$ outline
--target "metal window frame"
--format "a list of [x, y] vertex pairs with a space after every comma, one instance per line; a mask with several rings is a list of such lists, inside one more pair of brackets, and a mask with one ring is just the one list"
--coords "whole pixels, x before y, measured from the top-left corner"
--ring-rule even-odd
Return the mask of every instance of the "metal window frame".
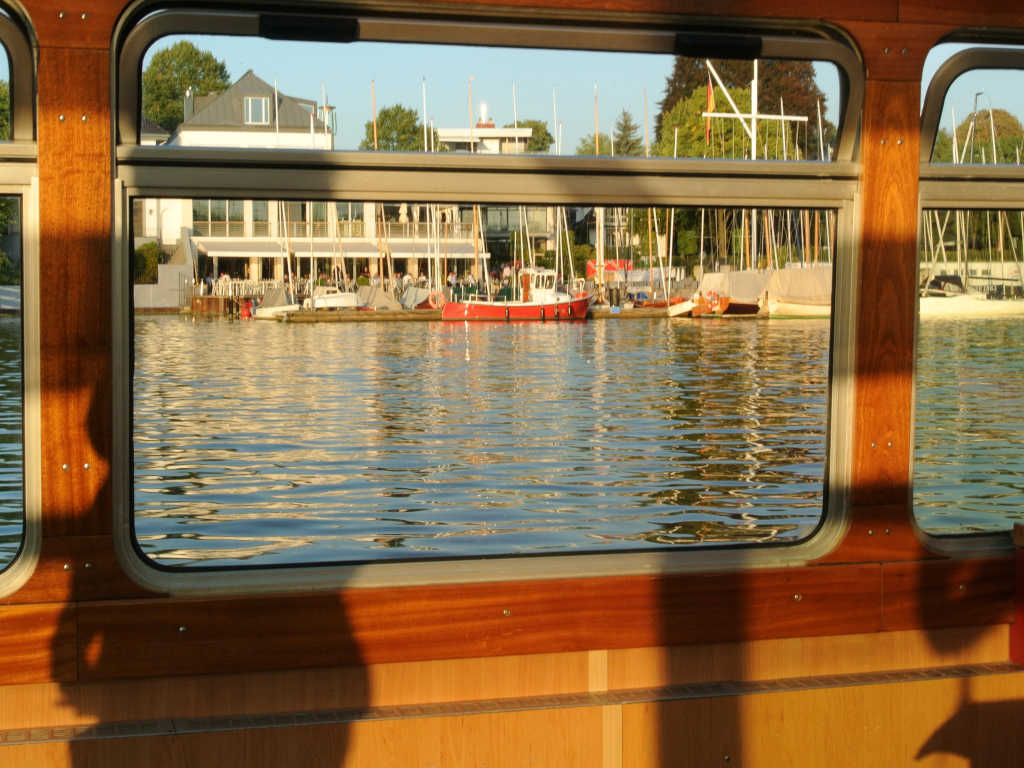
[[[113, 295], [114, 437], [112, 472], [115, 547], [124, 571], [144, 587], [171, 594], [202, 594], [515, 580], [799, 565], [821, 557], [836, 546], [849, 527], [848, 501], [852, 460], [853, 385], [860, 166], [853, 161], [862, 89], [859, 60], [843, 43], [822, 38], [772, 37], [776, 58], [813, 58], [844, 61], [849, 79], [841, 158], [830, 163], [477, 155], [180, 148], [173, 150], [135, 146], [138, 111], [138, 77], [143, 54], [151, 41], [170, 32], [211, 32], [211, 25], [226, 23], [235, 34], [258, 32], [258, 13], [192, 14], [176, 10], [156, 12], [128, 31], [115, 59], [120, 145], [116, 148], [115, 221], [112, 266]], [[550, 205], [577, 203], [658, 206], [751, 207], [833, 209], [838, 211], [828, 395], [823, 520], [814, 534], [798, 544], [610, 554], [597, 553], [398, 563], [306, 565], [185, 570], [162, 567], [145, 558], [133, 536], [130, 263], [127, 252], [130, 199], [137, 197], [220, 197], [245, 199], [494, 203]], [[602, 27], [603, 17], [588, 27], [578, 14], [559, 26], [529, 26], [549, 47], [660, 51], [676, 43], [675, 32], [666, 32], [664, 17], [657, 28]], [[368, 25], [361, 15], [358, 26], [384, 39], [481, 43], [519, 40], [524, 23], [376, 18]]]
[[[937, 69], [927, 88], [921, 118], [918, 251], [920, 255], [922, 238], [920, 220], [924, 211], [938, 209], [1007, 210], [1024, 209], [1024, 167], [1007, 165], [935, 163], [931, 160], [948, 89], [957, 78], [968, 71], [983, 69], [1024, 69], [1024, 47], [1012, 48], [981, 47], [966, 49], [953, 55]], [[925, 531], [918, 525], [916, 511], [910, 518], [919, 538], [929, 549], [950, 557], [971, 557], [1005, 555], [1013, 550], [1012, 531], [950, 534], [933, 534]], [[916, 408], [918, 377], [918, 361], [917, 348], [920, 336], [920, 317], [917, 311], [915, 318], [912, 411], [910, 470], [908, 488], [908, 506], [914, 511], [914, 485], [916, 442]], [[984, 38], [973, 34], [971, 42], [981, 42]]]
[[41, 470], [40, 340], [39, 205], [35, 109], [36, 71], [31, 27], [15, 9], [9, 9], [10, 15], [0, 15], [0, 41], [9, 59], [9, 93], [11, 112], [11, 132], [9, 141], [0, 142], [0, 195], [13, 195], [21, 198], [22, 282], [22, 365], [23, 387], [22, 411], [23, 427], [23, 535], [21, 547], [12, 561], [0, 571], [0, 598], [14, 593], [24, 585], [33, 574], [41, 552], [42, 507]]

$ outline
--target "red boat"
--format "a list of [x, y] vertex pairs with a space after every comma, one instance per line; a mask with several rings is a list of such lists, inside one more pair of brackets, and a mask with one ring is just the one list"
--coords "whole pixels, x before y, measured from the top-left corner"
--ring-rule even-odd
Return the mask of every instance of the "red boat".
[[555, 289], [556, 274], [553, 270], [528, 268], [521, 271], [522, 298], [518, 300], [492, 300], [485, 298], [477, 298], [460, 301], [449, 301], [442, 307], [442, 320], [507, 321], [528, 320], [532, 321], [585, 320], [589, 314], [590, 294], [583, 293], [573, 296]]

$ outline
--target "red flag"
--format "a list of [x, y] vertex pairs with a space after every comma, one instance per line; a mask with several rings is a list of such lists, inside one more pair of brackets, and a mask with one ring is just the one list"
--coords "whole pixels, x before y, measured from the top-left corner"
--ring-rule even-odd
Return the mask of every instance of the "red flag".
[[[712, 83], [709, 76], [707, 90], [707, 103], [705, 111], [709, 113], [714, 112], [715, 106], [714, 93]], [[706, 145], [710, 143], [711, 120], [710, 116], [706, 117], [705, 130], [705, 139]]]

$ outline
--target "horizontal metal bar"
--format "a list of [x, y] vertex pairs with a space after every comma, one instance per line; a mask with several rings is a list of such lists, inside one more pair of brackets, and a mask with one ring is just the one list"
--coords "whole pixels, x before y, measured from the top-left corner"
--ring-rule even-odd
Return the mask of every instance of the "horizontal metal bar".
[[132, 195], [151, 197], [210, 197], [260, 199], [317, 199], [460, 203], [565, 204], [834, 208], [853, 199], [857, 182], [807, 178], [787, 179], [761, 178], [752, 186], [750, 177], [716, 178], [656, 175], [646, 176], [620, 176], [608, 173], [521, 173], [494, 171], [483, 173], [450, 169], [414, 170], [395, 168], [294, 169], [287, 173], [242, 167], [165, 167], [125, 165], [119, 168], [119, 176]]
[[921, 179], [919, 195], [922, 208], [988, 208], [993, 209], [1020, 208], [1024, 209], [1024, 175], [1018, 174], [1015, 179], [964, 180], [948, 179]]

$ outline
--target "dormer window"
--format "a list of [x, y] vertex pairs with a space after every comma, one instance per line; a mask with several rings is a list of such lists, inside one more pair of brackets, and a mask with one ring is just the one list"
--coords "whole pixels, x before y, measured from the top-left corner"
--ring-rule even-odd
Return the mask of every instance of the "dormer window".
[[245, 106], [245, 124], [265, 125], [269, 124], [270, 120], [269, 107], [269, 97], [263, 96], [251, 96], [245, 98], [244, 102]]

